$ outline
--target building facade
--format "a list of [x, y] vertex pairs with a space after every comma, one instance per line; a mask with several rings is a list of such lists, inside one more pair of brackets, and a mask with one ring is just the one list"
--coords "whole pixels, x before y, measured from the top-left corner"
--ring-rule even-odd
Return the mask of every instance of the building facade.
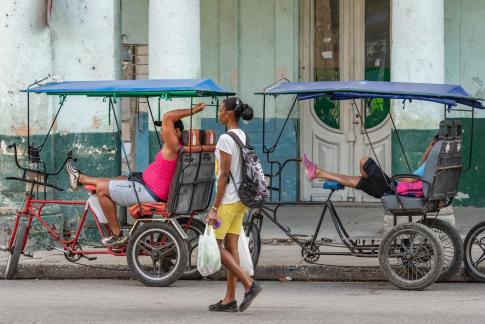
[[[22, 200], [24, 185], [3, 180], [6, 176], [18, 174], [7, 144], [16, 140], [24, 153], [27, 130], [26, 94], [18, 91], [48, 74], [57, 74], [68, 80], [171, 78], [210, 78], [224, 86], [236, 90], [241, 98], [255, 109], [256, 119], [243, 126], [249, 133], [257, 149], [262, 151], [262, 98], [254, 93], [283, 78], [294, 81], [331, 80], [370, 80], [451, 83], [460, 84], [474, 96], [484, 97], [485, 67], [482, 57], [485, 4], [469, 0], [208, 0], [120, 0], [22, 1], [6, 0], [0, 11], [0, 37], [4, 43], [0, 49], [0, 107], [2, 111], [0, 122], [0, 214], [10, 216]], [[285, 122], [293, 98], [278, 97], [267, 101], [266, 146], [275, 142], [285, 124], [278, 148], [271, 157], [278, 161], [308, 154], [323, 168], [339, 173], [358, 174], [358, 160], [364, 155], [376, 156], [388, 173], [406, 172], [403, 153], [398, 144], [387, 112], [392, 111], [408, 160], [416, 168], [423, 151], [444, 116], [444, 109], [436, 105], [418, 102], [374, 102], [370, 106], [349, 102], [335, 103], [323, 99], [301, 102]], [[61, 163], [69, 149], [73, 149], [84, 172], [101, 176], [115, 176], [127, 168], [121, 161], [120, 137], [103, 101], [87, 98], [68, 99], [46, 143], [43, 158], [52, 169]], [[147, 124], [146, 101], [125, 100], [116, 106], [123, 123], [121, 138], [135, 168], [141, 171], [158, 149], [154, 132]], [[472, 144], [470, 113], [459, 112], [450, 117], [462, 119], [465, 125], [464, 154], [464, 171], [456, 204], [468, 206], [485, 206], [485, 194], [479, 189], [483, 186], [480, 142], [485, 136], [481, 123], [482, 113], [477, 111]], [[323, 200], [326, 194], [320, 181], [307, 182], [300, 165], [291, 162], [282, 173], [281, 200]], [[30, 130], [34, 144], [42, 141], [57, 111], [57, 99], [31, 96]], [[371, 202], [375, 200], [357, 191], [346, 189], [335, 198], [344, 201]], [[196, 122], [196, 126], [224, 130], [215, 123], [215, 112], [208, 108]], [[175, 106], [188, 105], [186, 101], [160, 101], [161, 113]], [[71, 217], [53, 209], [53, 219], [67, 225]], [[56, 197], [82, 197], [83, 193], [51, 192]], [[67, 188], [67, 177], [61, 174], [56, 181]], [[364, 129], [368, 132], [374, 147], [366, 140]], [[473, 143], [474, 153], [470, 161], [468, 151]], [[133, 117], [135, 111], [140, 111], [140, 121]], [[365, 117], [364, 121], [359, 120], [357, 110]]]

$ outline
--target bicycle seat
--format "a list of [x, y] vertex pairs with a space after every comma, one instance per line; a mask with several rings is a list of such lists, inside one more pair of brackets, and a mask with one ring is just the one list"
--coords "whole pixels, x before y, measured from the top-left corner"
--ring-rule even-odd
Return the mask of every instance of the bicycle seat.
[[336, 181], [332, 180], [326, 180], [323, 185], [323, 189], [335, 190], [339, 190], [344, 189], [344, 186]]
[[[149, 216], [158, 215], [165, 217], [167, 216], [167, 207], [166, 203], [162, 202], [158, 202], [160, 203], [148, 203], [134, 204], [130, 207], [129, 208], [129, 212], [132, 216], [132, 217], [136, 219]], [[140, 207], [141, 205], [141, 209], [140, 211]]]
[[96, 186], [94, 185], [86, 185], [82, 187], [84, 188], [83, 189], [87, 191], [91, 191], [95, 192], [96, 190]]

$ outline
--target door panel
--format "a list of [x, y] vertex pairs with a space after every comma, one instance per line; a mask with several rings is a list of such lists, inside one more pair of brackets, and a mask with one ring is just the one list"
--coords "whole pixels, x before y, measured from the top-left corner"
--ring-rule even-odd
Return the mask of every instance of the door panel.
[[[390, 76], [389, 63], [390, 51], [390, 7], [388, 0], [305, 0], [301, 2], [300, 28], [301, 32], [300, 51], [301, 58], [300, 74], [302, 81], [361, 80], [389, 80]], [[326, 99], [301, 102], [301, 118], [302, 122], [301, 149], [324, 170], [349, 175], [360, 175], [359, 161], [362, 156], [370, 156], [379, 162], [385, 171], [389, 174], [391, 163], [391, 149], [390, 122], [388, 118], [389, 102], [376, 99], [370, 102], [354, 101], [332, 102]], [[304, 200], [324, 200], [329, 192], [322, 189], [323, 180], [316, 180], [311, 183], [303, 180], [301, 188]], [[375, 201], [375, 199], [366, 195], [360, 190], [347, 189], [336, 193], [333, 197], [338, 200]], [[370, 136], [376, 157], [366, 136]]]

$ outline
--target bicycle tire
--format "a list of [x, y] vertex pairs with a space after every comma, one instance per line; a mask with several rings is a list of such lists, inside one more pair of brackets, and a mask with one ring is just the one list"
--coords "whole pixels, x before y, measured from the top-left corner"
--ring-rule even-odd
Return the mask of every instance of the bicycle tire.
[[[254, 269], [256, 269], [257, 265], [259, 261], [261, 250], [261, 243], [260, 230], [256, 222], [253, 222], [250, 230], [248, 240], [249, 238], [249, 248], [251, 255], [252, 260]], [[245, 224], [246, 228], [247, 224]]]
[[9, 254], [5, 271], [5, 279], [10, 280], [14, 278], [17, 269], [20, 256], [22, 252], [23, 246], [24, 241], [26, 233], [26, 225], [24, 222], [20, 221], [18, 225], [17, 232], [15, 233], [15, 237], [12, 251], [9, 252]]
[[473, 244], [477, 236], [485, 231], [485, 222], [480, 222], [473, 227], [468, 233], [465, 239], [464, 243], [464, 247], [465, 253], [464, 260], [465, 268], [468, 274], [475, 279], [480, 282], [485, 282], [485, 269], [482, 268], [482, 271], [477, 267], [473, 264], [472, 255], [471, 256]]
[[[378, 258], [380, 267], [389, 281], [397, 287], [406, 290], [422, 290], [436, 281], [440, 275], [443, 265], [443, 251], [440, 243], [430, 228], [418, 223], [405, 223], [396, 226], [389, 231], [383, 239], [380, 245]], [[393, 265], [389, 262], [391, 258], [398, 260], [396, 257], [391, 257], [389, 251], [393, 249], [395, 250], [404, 243], [397, 245], [395, 240], [400, 234], [413, 233], [413, 235], [419, 234], [429, 242], [427, 246], [418, 246], [425, 250], [432, 249], [429, 259], [434, 261], [429, 270], [424, 276], [415, 280], [403, 278], [394, 270]], [[406, 261], [405, 257], [401, 257], [401, 262]]]
[[[179, 233], [169, 224], [158, 222], [153, 222], [140, 225], [130, 237], [127, 250], [127, 259], [128, 265], [137, 280], [148, 286], [155, 287], [163, 287], [171, 285], [176, 281], [181, 278], [187, 265], [188, 251], [186, 243]], [[166, 276], [160, 278], [152, 276], [141, 268], [141, 264], [137, 261], [138, 257], [137, 245], [143, 237], [145, 235], [156, 232], [161, 233], [173, 241], [175, 250], [177, 254], [177, 260], [172, 270], [170, 270]], [[162, 260], [172, 262], [167, 256]], [[159, 268], [163, 267], [159, 259]]]
[[443, 248], [444, 256], [444, 260], [443, 269], [437, 281], [444, 281], [452, 276], [458, 272], [461, 266], [463, 259], [463, 242], [460, 235], [453, 226], [446, 222], [442, 220], [438, 219], [426, 219], [419, 222], [429, 227], [440, 231], [444, 233], [448, 237], [451, 242], [453, 246], [453, 255], [452, 260], [448, 262], [445, 249], [444, 242], [444, 238], [440, 235], [437, 236]]

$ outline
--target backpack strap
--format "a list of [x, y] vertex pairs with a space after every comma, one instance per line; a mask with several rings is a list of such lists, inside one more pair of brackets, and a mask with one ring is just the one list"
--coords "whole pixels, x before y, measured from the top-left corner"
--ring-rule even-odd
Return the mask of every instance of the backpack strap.
[[228, 131], [225, 133], [230, 136], [238, 145], [241, 150], [241, 155], [242, 153], [242, 148], [248, 145], [249, 142], [248, 141], [249, 139], [246, 133], [244, 133], [246, 136], [246, 144], [245, 146], [241, 140], [238, 135], [237, 136], [234, 132]]
[[[232, 132], [228, 131], [225, 133], [230, 136], [237, 144], [239, 146], [241, 157], [241, 163], [244, 163], [243, 148], [245, 146], [242, 142], [238, 135]], [[243, 164], [242, 167], [243, 179], [245, 178], [246, 174], [246, 170]], [[236, 183], [231, 172], [230, 171], [230, 176], [234, 184], [235, 187], [236, 185]], [[246, 133], [245, 132], [246, 137], [246, 141], [248, 144], [248, 137]], [[238, 189], [237, 186], [236, 189]]]

